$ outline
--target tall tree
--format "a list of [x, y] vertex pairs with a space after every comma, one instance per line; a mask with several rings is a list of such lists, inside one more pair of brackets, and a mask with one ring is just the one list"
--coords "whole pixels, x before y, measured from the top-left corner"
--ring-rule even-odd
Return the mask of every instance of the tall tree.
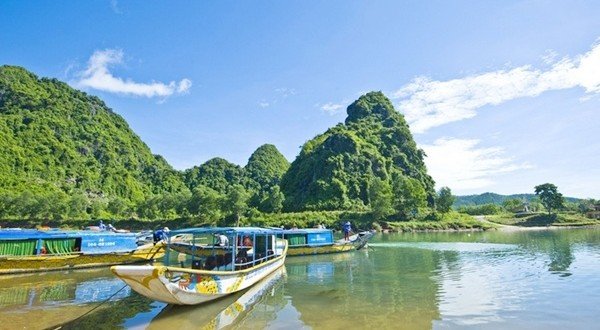
[[564, 198], [562, 194], [558, 192], [558, 189], [556, 185], [550, 183], [546, 183], [541, 185], [535, 186], [535, 193], [539, 198], [542, 204], [549, 214], [552, 214], [552, 211], [562, 208], [564, 205]]
[[438, 193], [435, 204], [437, 210], [443, 213], [445, 213], [449, 212], [456, 199], [456, 197], [452, 195], [451, 189], [448, 187], [442, 187]]
[[273, 213], [278, 213], [282, 210], [285, 197], [281, 191], [278, 185], [274, 185], [276, 186], [271, 187], [268, 193], [266, 198], [262, 201], [260, 207], [261, 211]]
[[374, 220], [378, 220], [383, 219], [388, 216], [394, 213], [392, 193], [392, 189], [388, 181], [377, 177], [373, 178], [369, 187], [369, 197], [371, 209]]
[[248, 207], [247, 203], [250, 196], [241, 184], [237, 184], [230, 187], [225, 199], [224, 210], [233, 216], [236, 226], [239, 226], [241, 215], [246, 211]]
[[392, 188], [393, 189], [394, 203], [394, 207], [400, 216], [409, 219], [415, 218], [419, 213], [419, 208], [427, 207], [427, 193], [424, 188], [418, 180], [400, 175], [398, 175], [394, 180]]
[[198, 185], [193, 191], [188, 203], [187, 207], [191, 215], [201, 218], [208, 223], [215, 224], [222, 216], [222, 210], [221, 210], [224, 197], [215, 190], [203, 185]]

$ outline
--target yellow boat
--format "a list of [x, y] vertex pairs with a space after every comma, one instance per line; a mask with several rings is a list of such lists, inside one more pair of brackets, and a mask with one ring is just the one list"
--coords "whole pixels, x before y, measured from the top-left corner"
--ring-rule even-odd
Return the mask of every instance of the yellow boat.
[[46, 231], [22, 229], [2, 229], [0, 233], [0, 274], [9, 274], [98, 267], [128, 263], [145, 262], [164, 257], [164, 243], [137, 246], [135, 233], [115, 233], [107, 231], [72, 231], [52, 230]]
[[329, 229], [293, 229], [289, 230], [281, 230], [282, 235], [289, 243], [289, 247], [288, 256], [298, 256], [337, 253], [359, 250], [363, 248], [367, 244], [369, 239], [373, 236], [373, 232], [369, 231], [364, 231], [350, 236], [348, 240], [342, 239], [338, 240], [334, 240], [333, 231]]

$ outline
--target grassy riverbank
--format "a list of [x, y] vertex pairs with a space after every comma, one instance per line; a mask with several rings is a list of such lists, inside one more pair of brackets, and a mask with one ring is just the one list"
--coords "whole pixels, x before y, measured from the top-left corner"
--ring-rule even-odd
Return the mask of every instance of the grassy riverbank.
[[[372, 229], [384, 229], [403, 232], [418, 231], [474, 230], [485, 230], [493, 228], [493, 224], [478, 221], [471, 216], [455, 212], [440, 215], [438, 220], [419, 220], [403, 221], [392, 219], [385, 221], [373, 221], [370, 212], [332, 211], [315, 211], [313, 212], [281, 213], [277, 214], [271, 213], [256, 213], [241, 219], [240, 225], [247, 226], [299, 228], [311, 228], [323, 223], [327, 228], [339, 229], [342, 222], [350, 221], [355, 229], [363, 230]], [[186, 218], [170, 220], [139, 220], [135, 219], [119, 220], [103, 219], [105, 224], [111, 224], [120, 229], [128, 229], [134, 231], [160, 228], [167, 226], [172, 229], [203, 226], [207, 224], [201, 219]], [[45, 227], [79, 229], [89, 226], [94, 226], [98, 224], [99, 220], [2, 220], [0, 224], [3, 228], [9, 227], [32, 228]], [[235, 225], [230, 221], [225, 219], [218, 224], [224, 226]]]
[[441, 219], [433, 221], [431, 220], [404, 221], [390, 222], [387, 223], [392, 231], [404, 232], [423, 231], [437, 231], [460, 230], [485, 230], [494, 229], [495, 225], [490, 223], [478, 221], [472, 216], [455, 212], [450, 212], [441, 216]]
[[560, 213], [551, 215], [544, 213], [538, 213], [523, 215], [519, 215], [504, 213], [505, 214], [490, 215], [485, 217], [486, 220], [497, 224], [524, 227], [535, 227], [554, 226], [558, 227], [571, 226], [581, 226], [600, 225], [600, 221], [588, 218], [578, 214], [572, 213]]

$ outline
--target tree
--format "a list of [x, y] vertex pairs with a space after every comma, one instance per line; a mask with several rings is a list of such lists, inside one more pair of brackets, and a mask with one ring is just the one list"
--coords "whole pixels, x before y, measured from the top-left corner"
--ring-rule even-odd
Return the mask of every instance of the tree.
[[125, 216], [126, 211], [128, 208], [128, 206], [125, 200], [119, 197], [113, 198], [115, 199], [110, 200], [107, 206], [107, 210], [113, 215], [117, 217], [121, 217]]
[[226, 196], [224, 205], [224, 209], [227, 213], [232, 214], [234, 218], [236, 226], [240, 226], [239, 225], [241, 214], [245, 212], [248, 206], [247, 203], [250, 196], [246, 191], [243, 186], [239, 184], [234, 184], [236, 185], [231, 186]]
[[449, 212], [456, 199], [456, 197], [452, 195], [451, 189], [448, 187], [442, 187], [439, 192], [437, 197], [435, 201], [436, 209], [441, 212], [445, 213]]
[[197, 216], [204, 219], [207, 222], [213, 224], [222, 217], [222, 211], [221, 209], [224, 196], [220, 194], [215, 190], [203, 185], [199, 185], [194, 189], [188, 202], [187, 209], [193, 216]]
[[394, 200], [393, 204], [394, 208], [398, 213], [399, 215], [408, 219], [414, 218], [418, 215], [419, 209], [427, 206], [427, 194], [424, 188], [418, 180], [400, 175], [398, 175], [393, 182], [393, 196]]
[[564, 205], [564, 198], [562, 194], [558, 192], [558, 188], [554, 184], [546, 183], [541, 185], [535, 186], [535, 193], [539, 198], [542, 204], [545, 208], [547, 210], [548, 214], [552, 214], [552, 211], [558, 209], [562, 208]]
[[276, 186], [271, 187], [268, 193], [266, 198], [261, 202], [260, 206], [260, 210], [266, 212], [274, 213], [278, 213], [282, 210], [285, 197], [281, 191], [278, 185], [274, 185]]
[[377, 177], [373, 178], [369, 187], [369, 197], [372, 213], [374, 220], [379, 220], [384, 218], [394, 213], [394, 210], [392, 206], [393, 202], [392, 195], [392, 189], [388, 181]]
[[518, 199], [514, 198], [513, 199], [509, 199], [505, 200], [502, 204], [505, 210], [509, 212], [518, 212], [523, 210], [524, 205], [522, 201]]

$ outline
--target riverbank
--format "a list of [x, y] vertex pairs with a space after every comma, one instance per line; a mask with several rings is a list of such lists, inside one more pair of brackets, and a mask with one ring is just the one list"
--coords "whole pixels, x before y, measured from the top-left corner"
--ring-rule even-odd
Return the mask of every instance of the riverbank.
[[562, 213], [549, 215], [544, 213], [533, 213], [531, 214], [502, 214], [482, 216], [475, 217], [480, 221], [499, 225], [499, 229], [509, 230], [522, 229], [536, 229], [559, 228], [566, 228], [581, 227], [596, 226], [600, 225], [600, 220], [592, 219], [576, 214]]
[[[439, 214], [437, 220], [425, 220], [397, 221], [393, 219], [388, 221], [373, 221], [370, 212], [334, 211], [309, 211], [305, 212], [271, 214], [257, 213], [240, 220], [240, 226], [248, 226], [298, 228], [311, 228], [321, 224], [328, 228], [339, 229], [342, 222], [350, 221], [355, 230], [367, 230], [374, 229], [378, 231], [408, 232], [425, 231], [481, 231], [495, 228], [496, 224], [488, 223], [483, 223], [468, 215], [455, 212], [451, 212], [444, 214]], [[162, 228], [166, 226], [172, 229], [177, 229], [210, 225], [199, 219], [184, 218], [170, 220], [102, 219], [106, 225], [111, 224], [116, 228], [137, 231]], [[0, 220], [0, 227], [5, 228], [41, 228], [45, 227], [71, 229], [82, 229], [88, 226], [96, 226], [100, 220], [56, 220], [33, 219], [29, 220]], [[223, 220], [217, 225], [226, 226], [233, 225]]]

